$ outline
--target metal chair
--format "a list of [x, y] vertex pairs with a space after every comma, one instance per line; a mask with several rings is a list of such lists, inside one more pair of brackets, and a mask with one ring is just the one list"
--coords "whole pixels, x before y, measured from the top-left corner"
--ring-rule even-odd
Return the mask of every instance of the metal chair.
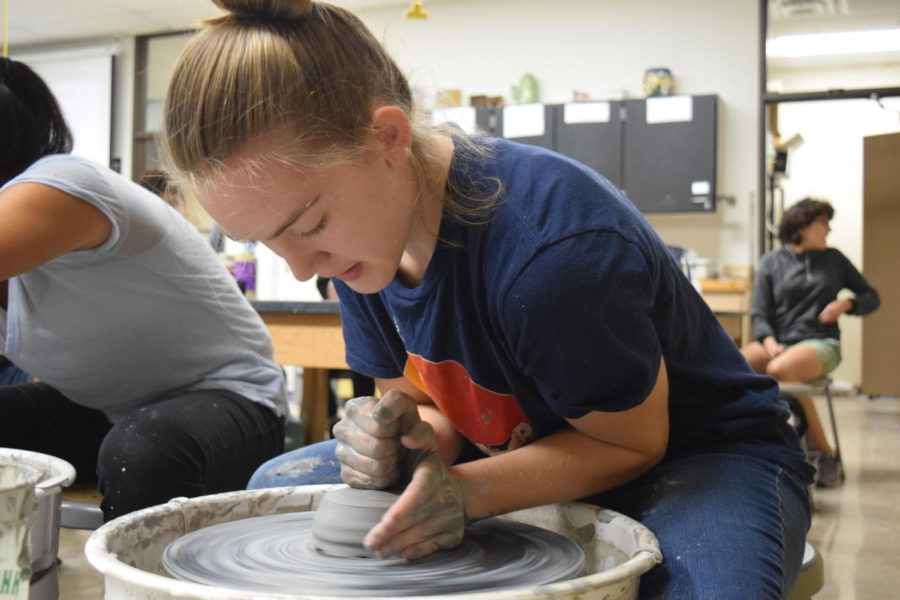
[[780, 391], [793, 394], [808, 395], [825, 395], [834, 443], [835, 461], [843, 467], [842, 458], [836, 421], [833, 405], [833, 397], [831, 387], [832, 379], [826, 376], [805, 383], [783, 382], [779, 382], [779, 387]]
[[811, 544], [807, 542], [805, 548], [803, 562], [797, 578], [786, 600], [808, 600], [816, 593], [821, 590], [824, 584], [824, 562], [821, 556]]
[[60, 513], [60, 527], [72, 529], [93, 530], [99, 528], [103, 523], [103, 516], [100, 508], [101, 494], [91, 485], [77, 484], [63, 491]]

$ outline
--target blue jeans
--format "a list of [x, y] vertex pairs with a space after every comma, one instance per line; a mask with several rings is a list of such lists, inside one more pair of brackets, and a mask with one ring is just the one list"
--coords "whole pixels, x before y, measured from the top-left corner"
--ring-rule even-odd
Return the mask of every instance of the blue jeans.
[[[673, 599], [748, 600], [778, 599], [786, 597], [799, 571], [811, 515], [807, 484], [793, 474], [766, 460], [737, 454], [704, 453], [662, 463], [630, 484], [584, 500], [627, 515], [641, 522], [657, 536], [665, 560], [641, 578], [641, 599]], [[249, 489], [340, 482], [340, 465], [334, 455], [335, 442], [331, 440], [298, 449], [271, 460], [261, 466], [249, 481]]]
[[29, 375], [10, 362], [4, 356], [0, 355], [0, 385], [10, 385], [24, 383], [30, 379]]

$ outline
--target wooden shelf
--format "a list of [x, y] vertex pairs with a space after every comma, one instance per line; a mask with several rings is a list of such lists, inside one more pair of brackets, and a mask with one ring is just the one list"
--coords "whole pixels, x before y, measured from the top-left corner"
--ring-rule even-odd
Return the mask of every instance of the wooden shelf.
[[749, 315], [751, 299], [746, 280], [738, 279], [701, 279], [702, 297], [716, 315], [721, 324], [739, 347], [750, 341], [750, 320]]
[[748, 287], [747, 281], [740, 279], [701, 279], [700, 282], [701, 289], [703, 293], [712, 292], [743, 292], [747, 291]]

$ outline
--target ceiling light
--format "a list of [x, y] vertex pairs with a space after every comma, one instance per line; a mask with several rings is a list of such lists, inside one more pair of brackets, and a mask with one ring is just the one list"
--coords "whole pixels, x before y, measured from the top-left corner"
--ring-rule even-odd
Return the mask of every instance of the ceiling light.
[[405, 12], [405, 17], [411, 19], [427, 19], [429, 13], [423, 8], [423, 4], [421, 0], [412, 0], [411, 4], [410, 9]]
[[766, 43], [766, 53], [768, 57], [798, 57], [900, 51], [900, 29], [890, 29], [886, 30], [858, 31], [787, 35], [768, 39]]

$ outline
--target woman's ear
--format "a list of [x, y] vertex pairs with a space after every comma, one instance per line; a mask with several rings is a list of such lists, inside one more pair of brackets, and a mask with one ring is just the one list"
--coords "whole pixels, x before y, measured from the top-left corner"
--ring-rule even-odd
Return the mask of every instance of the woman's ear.
[[410, 156], [412, 141], [412, 131], [408, 116], [401, 108], [394, 106], [381, 106], [374, 111], [372, 117], [372, 127], [375, 133], [376, 141], [381, 147], [389, 161], [405, 161]]

